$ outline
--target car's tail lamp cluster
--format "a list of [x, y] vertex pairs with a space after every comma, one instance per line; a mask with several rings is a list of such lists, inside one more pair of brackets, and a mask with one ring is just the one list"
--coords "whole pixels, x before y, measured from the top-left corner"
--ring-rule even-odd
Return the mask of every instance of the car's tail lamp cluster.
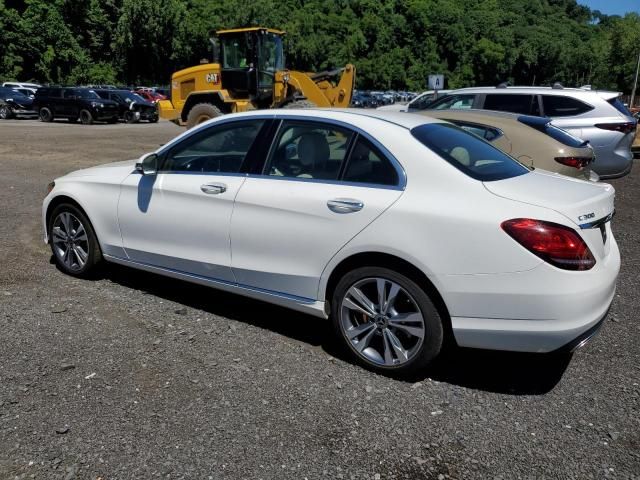
[[569, 156], [571, 157], [555, 157], [555, 161], [561, 164], [581, 170], [592, 162], [592, 157], [575, 157]]
[[589, 270], [595, 265], [596, 261], [588, 246], [575, 230], [559, 224], [538, 220], [523, 218], [518, 218], [505, 221], [501, 224], [502, 229], [516, 241], [528, 250], [550, 264], [565, 270]]
[[615, 122], [613, 123], [603, 123], [595, 124], [595, 127], [602, 129], [612, 131], [616, 131], [625, 134], [631, 133], [635, 131], [638, 122]]

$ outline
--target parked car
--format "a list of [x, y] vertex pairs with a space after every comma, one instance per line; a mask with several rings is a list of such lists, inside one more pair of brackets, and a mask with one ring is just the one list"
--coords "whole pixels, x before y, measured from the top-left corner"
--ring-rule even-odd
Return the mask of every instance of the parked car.
[[19, 116], [36, 116], [37, 114], [33, 106], [33, 100], [27, 96], [10, 88], [0, 87], [0, 119], [10, 119]]
[[424, 110], [421, 114], [448, 121], [483, 138], [527, 166], [558, 173], [568, 176], [596, 182], [599, 178], [592, 170], [594, 158], [593, 150], [588, 143], [553, 125], [550, 118], [484, 110]]
[[93, 90], [87, 88], [67, 87], [42, 87], [37, 90], [34, 100], [34, 105], [42, 122], [50, 122], [57, 118], [65, 118], [71, 121], [79, 120], [84, 124], [91, 124], [95, 121], [104, 121], [115, 124], [118, 120], [118, 105], [114, 101], [103, 99]]
[[3, 82], [2, 87], [14, 89], [29, 88], [27, 89], [37, 90], [41, 85], [36, 83], [14, 82]]
[[351, 107], [368, 108], [376, 108], [379, 104], [376, 97], [367, 92], [358, 92], [353, 95]]
[[553, 87], [480, 87], [455, 90], [426, 108], [438, 110], [469, 108], [503, 111], [529, 115], [550, 117], [554, 125], [567, 131], [573, 135], [589, 142], [594, 149], [597, 159], [593, 169], [602, 179], [622, 177], [629, 173], [633, 164], [633, 157], [630, 149], [634, 138], [637, 122], [619, 99], [619, 93], [578, 88], [565, 88], [557, 85]]
[[403, 112], [408, 111], [417, 111], [424, 110], [432, 102], [451, 91], [452, 90], [438, 90], [436, 99], [436, 92], [433, 90], [429, 90], [422, 93], [406, 104], [400, 104], [386, 105], [378, 107], [377, 110], [395, 111], [399, 111]]
[[[633, 143], [631, 148], [632, 152], [637, 159], [640, 154], [640, 131], [639, 133], [637, 129], [636, 132]], [[633, 115], [636, 120], [640, 122], [640, 111], [636, 111]]]
[[158, 110], [156, 104], [147, 101], [137, 94], [127, 90], [116, 90], [109, 89], [105, 90], [94, 90], [101, 98], [114, 101], [118, 104], [119, 118], [128, 123], [134, 123], [143, 120], [153, 123], [157, 122], [159, 118]]
[[[445, 121], [404, 113], [349, 110], [282, 110], [229, 114], [201, 124], [140, 159], [81, 170], [54, 180], [43, 203], [42, 217], [45, 236], [60, 270], [74, 276], [87, 276], [104, 260], [225, 290], [322, 317], [329, 316], [348, 353], [367, 368], [396, 374], [423, 369], [439, 352], [448, 331], [461, 346], [535, 352], [577, 348], [601, 326], [614, 295], [621, 257], [609, 223], [614, 211], [614, 187], [528, 169], [487, 142]], [[470, 162], [459, 160], [463, 149]]]
[[159, 101], [168, 99], [163, 95], [153, 91], [149, 89], [138, 89], [133, 93], [136, 93], [146, 100], [153, 103], [157, 103]]

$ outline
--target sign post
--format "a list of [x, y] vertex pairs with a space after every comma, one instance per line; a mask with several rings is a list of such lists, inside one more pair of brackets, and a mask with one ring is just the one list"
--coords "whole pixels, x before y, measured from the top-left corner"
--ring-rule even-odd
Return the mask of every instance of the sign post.
[[428, 90], [434, 90], [434, 99], [437, 99], [438, 93], [439, 90], [443, 89], [444, 85], [444, 75], [440, 74], [428, 75]]

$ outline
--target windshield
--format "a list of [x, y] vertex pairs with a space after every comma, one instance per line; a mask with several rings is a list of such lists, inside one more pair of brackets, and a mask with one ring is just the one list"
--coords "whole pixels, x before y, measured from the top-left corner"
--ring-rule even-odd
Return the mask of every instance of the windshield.
[[261, 86], [269, 86], [273, 83], [275, 72], [280, 71], [284, 69], [284, 62], [282, 40], [281, 36], [271, 33], [260, 35], [260, 50], [258, 58], [259, 64], [259, 82]]
[[260, 61], [260, 70], [272, 72], [278, 71], [284, 69], [284, 64], [282, 40], [281, 36], [270, 33], [266, 33], [259, 38], [261, 38]]
[[453, 166], [472, 178], [485, 182], [507, 179], [528, 173], [528, 169], [514, 159], [490, 144], [454, 125], [442, 123], [431, 123], [416, 127], [411, 130], [412, 135], [424, 145]]
[[117, 93], [123, 98], [132, 102], [146, 102], [146, 100], [136, 93], [132, 92], [124, 91], [118, 91]]

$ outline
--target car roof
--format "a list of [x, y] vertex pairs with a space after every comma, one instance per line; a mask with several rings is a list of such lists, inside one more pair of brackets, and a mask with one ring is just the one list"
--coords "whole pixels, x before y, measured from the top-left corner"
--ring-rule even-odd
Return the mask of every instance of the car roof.
[[[526, 115], [518, 113], [478, 109], [459, 109], [431, 110], [427, 109], [412, 113], [417, 114], [425, 115], [437, 118], [448, 118], [486, 123], [491, 126], [491, 122], [500, 122], [504, 123], [517, 122], [519, 118]], [[552, 120], [547, 117], [549, 123]]]
[[559, 88], [539, 86], [511, 86], [505, 87], [486, 86], [482, 87], [468, 87], [450, 91], [449, 94], [474, 93], [516, 94], [518, 93], [537, 94], [541, 94], [568, 95], [572, 96], [581, 95], [597, 95], [606, 99], [614, 98], [620, 96], [621, 92], [580, 88], [573, 88], [563, 87]]
[[307, 117], [321, 121], [325, 119], [328, 120], [341, 121], [347, 123], [354, 123], [359, 118], [364, 120], [368, 119], [398, 126], [407, 129], [411, 129], [424, 124], [433, 123], [443, 123], [443, 121], [430, 117], [409, 114], [402, 112], [358, 109], [352, 108], [302, 108], [295, 109], [257, 110], [226, 115], [218, 118], [228, 118], [232, 115], [236, 118], [243, 118], [272, 116], [281, 119], [288, 117]]

